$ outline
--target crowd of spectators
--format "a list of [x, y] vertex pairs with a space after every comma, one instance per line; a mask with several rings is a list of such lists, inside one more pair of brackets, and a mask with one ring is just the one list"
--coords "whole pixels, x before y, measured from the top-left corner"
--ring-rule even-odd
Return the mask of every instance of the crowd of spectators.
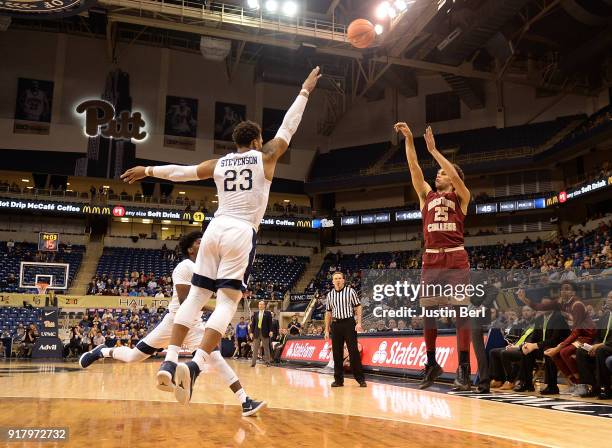
[[172, 297], [172, 279], [171, 275], [163, 276], [157, 276], [153, 273], [146, 274], [135, 271], [130, 273], [126, 272], [123, 278], [114, 278], [106, 275], [94, 276], [90, 282], [87, 289], [87, 295], [121, 296], [140, 297], [144, 297], [151, 296], [157, 298]]
[[117, 346], [135, 347], [138, 342], [156, 325], [161, 321], [166, 311], [162, 306], [155, 310], [149, 309], [146, 305], [140, 309], [124, 309], [120, 311], [105, 309], [103, 311], [93, 310], [86, 314], [81, 321], [67, 332], [59, 333], [64, 345], [64, 357], [76, 357], [98, 345], [103, 344], [110, 348]]
[[31, 357], [34, 345], [39, 336], [38, 328], [36, 324], [24, 325], [23, 323], [19, 323], [16, 328], [14, 334], [11, 334], [10, 328], [3, 328], [0, 334], [0, 358], [6, 357], [12, 355], [8, 351], [10, 344], [5, 344], [5, 342], [12, 341], [12, 353], [21, 358], [27, 358]]

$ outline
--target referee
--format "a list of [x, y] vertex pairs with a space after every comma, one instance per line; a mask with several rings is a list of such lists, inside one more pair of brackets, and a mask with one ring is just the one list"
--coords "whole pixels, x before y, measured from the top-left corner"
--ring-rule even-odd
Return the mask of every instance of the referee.
[[331, 322], [332, 344], [335, 380], [330, 387], [342, 387], [344, 383], [343, 361], [344, 345], [345, 341], [349, 353], [350, 365], [355, 379], [361, 387], [367, 387], [365, 380], [357, 343], [357, 332], [363, 332], [361, 324], [362, 310], [360, 301], [354, 289], [349, 286], [345, 288], [345, 278], [342, 272], [337, 271], [333, 274], [332, 281], [335, 288], [328, 292], [325, 319], [325, 340], [329, 339]]

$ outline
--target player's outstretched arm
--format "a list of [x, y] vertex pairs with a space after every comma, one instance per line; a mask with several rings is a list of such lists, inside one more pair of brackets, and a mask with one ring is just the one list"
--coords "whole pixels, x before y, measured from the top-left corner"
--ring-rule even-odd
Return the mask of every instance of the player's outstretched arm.
[[425, 182], [423, 173], [418, 161], [414, 144], [412, 132], [405, 122], [399, 122], [394, 125], [395, 131], [402, 134], [405, 138], [405, 148], [408, 165], [411, 176], [413, 186], [419, 198], [420, 205], [420, 209], [422, 209], [427, 195], [431, 190], [431, 186], [426, 182]]
[[198, 165], [185, 166], [183, 165], [173, 165], [151, 166], [147, 167], [141, 166], [137, 166], [129, 169], [120, 176], [125, 182], [131, 184], [138, 180], [142, 179], [149, 176], [169, 180], [175, 182], [184, 182], [208, 179], [213, 177], [215, 167], [218, 159], [213, 159], [202, 162]]
[[275, 138], [266, 143], [262, 148], [262, 152], [264, 156], [265, 169], [268, 180], [272, 180], [276, 163], [280, 157], [284, 154], [289, 146], [292, 137], [297, 130], [300, 123], [310, 94], [314, 89], [321, 76], [319, 67], [317, 66], [312, 70], [303, 84], [300, 92], [293, 104], [288, 110], [278, 131]]
[[461, 202], [462, 207], [466, 209], [470, 199], [470, 193], [464, 182], [457, 172], [453, 164], [444, 157], [436, 148], [434, 136], [430, 126], [428, 126], [424, 136], [428, 150], [441, 167], [450, 178], [453, 186]]

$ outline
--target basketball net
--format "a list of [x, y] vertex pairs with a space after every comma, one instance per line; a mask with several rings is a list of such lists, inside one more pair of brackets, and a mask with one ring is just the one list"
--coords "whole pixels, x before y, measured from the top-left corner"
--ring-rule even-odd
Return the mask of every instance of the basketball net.
[[49, 286], [49, 284], [44, 282], [37, 282], [36, 285], [36, 289], [38, 290], [38, 294], [41, 295], [45, 295], [46, 292]]

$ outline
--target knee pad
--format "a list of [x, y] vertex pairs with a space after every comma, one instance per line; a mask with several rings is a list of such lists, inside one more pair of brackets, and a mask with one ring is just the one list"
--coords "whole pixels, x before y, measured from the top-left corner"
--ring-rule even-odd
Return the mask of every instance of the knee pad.
[[231, 290], [224, 288], [217, 291], [216, 305], [215, 309], [205, 325], [205, 328], [210, 328], [216, 331], [222, 335], [224, 335], [230, 322], [234, 316], [237, 309], [238, 303], [242, 295], [240, 291]]
[[174, 318], [174, 323], [184, 326], [190, 329], [193, 328], [198, 321], [198, 316], [199, 316], [203, 306], [209, 301], [212, 295], [212, 292], [206, 289], [195, 286], [192, 285], [188, 295], [184, 302], [181, 305]]

